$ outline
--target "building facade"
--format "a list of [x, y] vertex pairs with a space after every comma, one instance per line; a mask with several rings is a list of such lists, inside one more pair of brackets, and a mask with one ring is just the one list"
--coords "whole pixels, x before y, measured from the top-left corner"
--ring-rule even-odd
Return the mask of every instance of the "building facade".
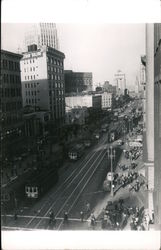
[[113, 97], [112, 93], [104, 92], [100, 95], [102, 96], [102, 109], [111, 109], [112, 107], [112, 101]]
[[102, 105], [102, 96], [99, 94], [95, 94], [97, 95], [81, 95], [69, 96], [65, 97], [66, 109], [71, 109], [81, 107], [85, 107], [89, 108], [90, 107], [101, 109]]
[[116, 86], [113, 86], [113, 85], [108, 82], [110, 81], [105, 81], [102, 88], [104, 92], [105, 91], [106, 91], [113, 94], [115, 97], [116, 93]]
[[157, 23], [159, 24], [154, 24], [154, 213], [155, 223], [160, 230], [161, 228], [161, 24]]
[[119, 69], [115, 75], [116, 88], [116, 92], [118, 96], [123, 95], [124, 95], [124, 91], [126, 88], [126, 77], [124, 73], [121, 71]]
[[22, 86], [23, 106], [32, 106], [35, 110], [40, 109], [38, 110], [50, 111], [51, 118], [53, 122], [63, 124], [65, 119], [65, 97], [64, 74], [64, 61], [65, 55], [61, 52], [47, 46], [43, 46], [41, 49], [37, 49], [32, 51], [30, 47], [28, 52], [23, 53], [23, 57], [21, 60], [21, 70]]
[[15, 144], [18, 146], [17, 142], [20, 140], [22, 132], [23, 121], [22, 102], [21, 87], [20, 64], [21, 55], [10, 52], [9, 51], [1, 50], [1, 75], [0, 92], [1, 90], [0, 107], [1, 112], [0, 115], [0, 119], [1, 121], [0, 126], [2, 153], [2, 157], [7, 154], [11, 156]]
[[29, 29], [26, 31], [24, 43], [25, 51], [28, 49], [26, 48], [32, 44], [36, 44], [38, 48], [40, 48], [44, 45], [54, 48], [57, 50], [59, 50], [59, 45], [57, 33], [56, 24], [54, 23], [40, 23], [36, 24], [30, 25]]
[[91, 91], [93, 90], [93, 86], [92, 73], [90, 72], [74, 72], [71, 70], [65, 70], [65, 93], [81, 93], [83, 91]]

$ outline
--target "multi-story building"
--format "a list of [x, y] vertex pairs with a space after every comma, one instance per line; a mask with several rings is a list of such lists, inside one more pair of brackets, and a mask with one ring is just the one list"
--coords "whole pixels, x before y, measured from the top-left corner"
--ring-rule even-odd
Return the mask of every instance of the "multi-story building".
[[26, 32], [24, 42], [25, 50], [27, 50], [27, 47], [32, 44], [36, 44], [38, 48], [42, 48], [40, 47], [44, 45], [57, 49], [55, 50], [59, 50], [59, 45], [57, 33], [56, 24], [54, 23], [37, 23], [39, 24], [34, 24], [30, 25], [28, 30]]
[[116, 86], [111, 85], [109, 82], [110, 81], [105, 81], [102, 88], [104, 92], [105, 91], [106, 91], [113, 94], [115, 97], [116, 93]]
[[74, 72], [71, 70], [65, 70], [65, 93], [79, 93], [83, 91], [92, 91], [93, 87], [92, 74], [91, 72]]
[[126, 78], [124, 73], [119, 70], [118, 70], [116, 74], [115, 75], [116, 89], [117, 94], [118, 96], [123, 95], [124, 95], [124, 91], [126, 88]]
[[161, 59], [161, 24], [146, 24], [146, 63], [143, 62], [145, 66], [146, 78], [146, 110], [145, 137], [144, 135], [145, 143], [144, 148], [145, 164], [148, 182], [148, 206], [150, 218], [154, 221], [154, 225], [155, 229], [161, 229], [161, 180], [161, 153], [160, 155], [161, 149]]
[[112, 101], [113, 97], [112, 93], [104, 92], [100, 95], [102, 96], [102, 109], [111, 109], [112, 107]]
[[67, 109], [69, 108], [74, 109], [72, 108], [81, 107], [88, 107], [86, 108], [92, 107], [97, 109], [101, 109], [102, 103], [102, 99], [101, 94], [97, 94], [93, 95], [83, 95], [67, 96], [65, 98], [66, 107]]
[[65, 55], [61, 52], [47, 46], [43, 46], [41, 49], [37, 49], [37, 45], [33, 46], [29, 46], [28, 51], [23, 53], [23, 57], [21, 60], [21, 69], [22, 87], [23, 105], [24, 107], [28, 105], [34, 107], [36, 111], [38, 107], [41, 110], [50, 111], [51, 119], [54, 123], [60, 126], [64, 123], [65, 117], [65, 98], [64, 75], [64, 61]]
[[0, 118], [1, 121], [0, 126], [2, 153], [2, 157], [6, 155], [10, 155], [14, 154], [15, 144], [16, 144], [18, 150], [18, 144], [17, 142], [21, 140], [22, 129], [23, 123], [22, 102], [21, 87], [20, 64], [21, 55], [10, 52], [9, 51], [1, 50], [1, 77], [0, 90], [1, 94], [0, 103], [0, 111], [1, 109]]
[[157, 23], [159, 24], [154, 24], [154, 209], [155, 223], [157, 227], [161, 229], [161, 24]]

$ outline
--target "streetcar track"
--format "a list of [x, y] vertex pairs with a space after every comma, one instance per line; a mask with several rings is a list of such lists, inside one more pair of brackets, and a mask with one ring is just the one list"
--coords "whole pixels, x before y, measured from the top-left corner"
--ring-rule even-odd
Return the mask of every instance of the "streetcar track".
[[[94, 160], [94, 157], [98, 152], [95, 151], [95, 147], [96, 149], [99, 145], [100, 144], [104, 144], [107, 140], [106, 135], [104, 138], [100, 138], [103, 140], [101, 140], [97, 143], [89, 154], [87, 154], [85, 158], [79, 164], [76, 169], [74, 169], [70, 175], [70, 176], [67, 177], [63, 182], [56, 190], [53, 198], [53, 194], [48, 197], [50, 198], [46, 200], [44, 204], [43, 204], [39, 210], [39, 212], [34, 216], [32, 218], [26, 225], [26, 230], [32, 222], [36, 219], [40, 218], [40, 214], [47, 204], [49, 207], [49, 204], [52, 203], [50, 207], [47, 212], [43, 215], [38, 223], [38, 224], [35, 225], [34, 229], [36, 229], [35, 227], [39, 226], [39, 225], [44, 217], [45, 218], [44, 216], [48, 214], [49, 211], [54, 205], [58, 200], [58, 198], [57, 198], [60, 193], [57, 192], [61, 191], [64, 186], [67, 182], [69, 182], [68, 186], [65, 186], [65, 188], [67, 188], [71, 186], [74, 181], [79, 175], [85, 169], [87, 165], [90, 161]], [[76, 171], [78, 172], [74, 179], [73, 178], [74, 175]], [[96, 159], [101, 155], [102, 151], [101, 152], [97, 158]], [[53, 203], [53, 199], [54, 201], [56, 197], [56, 201]], [[50, 202], [49, 199], [51, 199], [52, 201]], [[95, 163], [92, 163], [92, 167], [93, 165]], [[69, 181], [72, 179], [72, 182]], [[84, 166], [83, 167], [83, 168], [80, 167]], [[32, 217], [30, 216], [29, 216], [30, 218]], [[78, 171], [79, 168], [79, 173]], [[59, 198], [60, 200], [60, 197]]]
[[[70, 198], [79, 185], [79, 184], [82, 180], [81, 178], [81, 180], [77, 185], [72, 193], [70, 194], [61, 208], [56, 214], [56, 218], [57, 216], [64, 208]], [[86, 162], [85, 166], [82, 168], [72, 181], [72, 182], [68, 184], [68, 187], [71, 185], [80, 174], [82, 171], [83, 173], [83, 171], [86, 167], [88, 162], [89, 163], [91, 159], [90, 157], [90, 160]], [[57, 202], [57, 199], [56, 202], [55, 200], [53, 204], [52, 204], [44, 215], [45, 217], [49, 212], [54, 206]], [[34, 228], [38, 228], [36, 227], [39, 226], [42, 220], [40, 220]], [[94, 162], [98, 159], [102, 152], [97, 156], [97, 157]], [[88, 172], [91, 168], [90, 167], [86, 173], [88, 173]], [[92, 163], [91, 165], [92, 167], [94, 163]], [[94, 156], [96, 153], [93, 154], [93, 155]], [[84, 176], [86, 176], [85, 174]], [[93, 158], [92, 159], [93, 161]], [[64, 190], [63, 191], [64, 193]]]
[[[72, 178], [76, 171], [78, 172], [76, 176], [72, 179], [72, 182], [69, 182], [68, 186], [64, 187], [67, 189], [70, 185], [71, 186], [74, 181], [85, 168], [88, 163], [93, 160], [93, 159], [97, 152], [92, 152], [89, 159], [84, 159], [84, 162], [82, 162], [79, 166], [79, 168], [84, 164], [82, 163], [85, 163], [83, 167], [83, 169], [82, 167], [79, 171], [79, 173], [77, 168], [75, 169], [74, 170], [68, 178], [66, 179], [65, 180], [61, 185], [55, 192], [53, 198], [53, 193], [51, 196], [53, 201], [53, 199], [55, 200], [53, 204], [51, 200], [52, 205], [51, 206], [45, 214], [46, 215], [51, 209], [51, 207], [53, 207], [58, 200], [58, 198], [57, 197], [61, 194], [59, 193], [64, 186], [66, 182], [70, 180]], [[42, 211], [42, 209], [47, 205], [45, 204], [49, 203], [48, 201], [41, 207], [42, 208], [38, 210], [41, 211]], [[26, 226], [28, 227], [32, 222], [34, 219], [34, 217], [32, 220], [28, 222]], [[35, 219], [36, 219], [37, 215], [35, 215]], [[64, 192], [64, 188], [62, 191]], [[60, 197], [59, 198], [60, 200]]]
[[[90, 151], [90, 158], [86, 158], [88, 157], [84, 158], [84, 160], [77, 166], [79, 167], [75, 168], [71, 174], [69, 174], [71, 175], [67, 177], [64, 181], [55, 191], [54, 195], [55, 195], [63, 188], [67, 181], [68, 181], [72, 178], [76, 171], [78, 171], [78, 170], [77, 168], [80, 168], [84, 163], [86, 164], [93, 158], [96, 153], [95, 151], [93, 154], [93, 150], [91, 153]], [[48, 202], [49, 204], [49, 199], [47, 199], [43, 205], [39, 210], [39, 214]], [[49, 198], [53, 198], [53, 194], [48, 197]], [[79, 173], [80, 173], [83, 168], [81, 168]], [[35, 217], [36, 219], [36, 216]]]
[[[80, 168], [84, 163], [85, 161], [85, 164], [83, 168], [81, 168], [79, 172], [72, 181], [72, 182], [68, 184], [68, 188], [77, 177], [84, 169], [89, 161], [95, 156], [96, 152], [95, 150], [94, 152], [94, 149], [90, 152], [90, 158], [87, 159], [88, 156], [89, 158], [89, 155], [87, 155], [83, 161], [79, 164], [78, 168]], [[58, 188], [55, 192], [54, 194], [55, 196], [58, 192], [65, 184], [75, 173], [77, 170], [77, 168], [75, 169], [74, 170], [69, 177], [65, 179], [65, 180]], [[100, 140], [98, 144], [94, 147], [98, 147], [99, 144], [105, 143], [107, 139], [106, 136], [101, 140]], [[48, 201], [46, 202], [45, 202], [43, 206], [39, 209], [39, 213], [37, 214], [41, 214], [40, 213], [44, 207], [45, 207], [48, 202], [49, 204], [49, 201]], [[31, 219], [27, 224], [26, 226], [28, 227], [32, 222], [33, 220], [37, 218], [37, 215], [35, 215], [35, 218]], [[51, 210], [51, 206], [52, 208], [58, 200], [58, 199], [54, 202], [55, 203], [51, 205], [50, 210], [48, 208], [48, 210], [45, 214], [45, 215]], [[49, 197], [53, 199], [53, 194]], [[52, 204], [52, 201], [51, 202]]]
[[[101, 154], [103, 153], [101, 152], [98, 157], [97, 157], [95, 161], [89, 170], [90, 171], [87, 171], [86, 175], [89, 173], [92, 168], [94, 164], [97, 160], [101, 156], [101, 158], [94, 169], [93, 168], [92, 175], [91, 173], [87, 180], [83, 186], [83, 188], [81, 188], [81, 190], [77, 196], [77, 197], [74, 201], [70, 207], [70, 209], [68, 209], [68, 213], [70, 212], [75, 204], [78, 200], [83, 191], [87, 185], [88, 183], [91, 179], [93, 175], [99, 166], [103, 159], [106, 153], [107, 152], [104, 152], [102, 157]], [[58, 228], [58, 230], [59, 230], [63, 222], [63, 219]], [[78, 184], [78, 187], [79, 185], [82, 181], [82, 178]], [[61, 212], [62, 208], [59, 212], [59, 213], [56, 214], [59, 214]], [[75, 192], [75, 191], [76, 190], [72, 191]], [[72, 194], [71, 195], [72, 197]]]

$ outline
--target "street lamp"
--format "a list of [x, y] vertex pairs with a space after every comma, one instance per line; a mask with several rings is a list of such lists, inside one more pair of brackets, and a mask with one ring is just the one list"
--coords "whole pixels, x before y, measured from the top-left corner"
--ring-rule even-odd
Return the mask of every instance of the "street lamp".
[[107, 151], [108, 155], [108, 159], [109, 157], [111, 161], [111, 196], [113, 197], [114, 196], [114, 192], [113, 187], [114, 189], [113, 182], [114, 175], [113, 172], [113, 159], [115, 159], [116, 153], [115, 148], [114, 150], [112, 146], [110, 146], [110, 147]]

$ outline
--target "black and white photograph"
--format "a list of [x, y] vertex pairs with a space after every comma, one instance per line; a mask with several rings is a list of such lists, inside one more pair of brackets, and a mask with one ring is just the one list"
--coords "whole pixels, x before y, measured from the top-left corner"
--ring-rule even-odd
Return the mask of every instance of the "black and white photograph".
[[[13, 233], [19, 233], [17, 238], [21, 237], [21, 233], [26, 232], [32, 237], [24, 241], [30, 241], [35, 232], [40, 234], [40, 242], [47, 233], [52, 234], [56, 241], [67, 241], [68, 233], [74, 238], [75, 233], [86, 235], [90, 234], [94, 241], [96, 236], [111, 238], [116, 243], [122, 232], [128, 243], [128, 235], [134, 234], [140, 237], [145, 233], [147, 244], [154, 241], [153, 248], [149, 245], [142, 249], [138, 242], [130, 242], [134, 250], [137, 243], [141, 250], [156, 249], [160, 247], [159, 239], [161, 227], [161, 22], [142, 22], [136, 23], [120, 22], [59, 22], [53, 17], [48, 20], [41, 18], [37, 21], [11, 22], [1, 22], [1, 41], [0, 126], [1, 195], [1, 230], [4, 234], [3, 249], [23, 249], [14, 246]], [[119, 248], [105, 248], [101, 245], [96, 244], [91, 248], [84, 243], [85, 248], [67, 245], [62, 246], [50, 246], [51, 249], [130, 249], [125, 247]], [[47, 245], [41, 245], [24, 247], [24, 249], [48, 249]], [[83, 243], [85, 236], [78, 239]], [[84, 1], [86, 5], [91, 1]]]

